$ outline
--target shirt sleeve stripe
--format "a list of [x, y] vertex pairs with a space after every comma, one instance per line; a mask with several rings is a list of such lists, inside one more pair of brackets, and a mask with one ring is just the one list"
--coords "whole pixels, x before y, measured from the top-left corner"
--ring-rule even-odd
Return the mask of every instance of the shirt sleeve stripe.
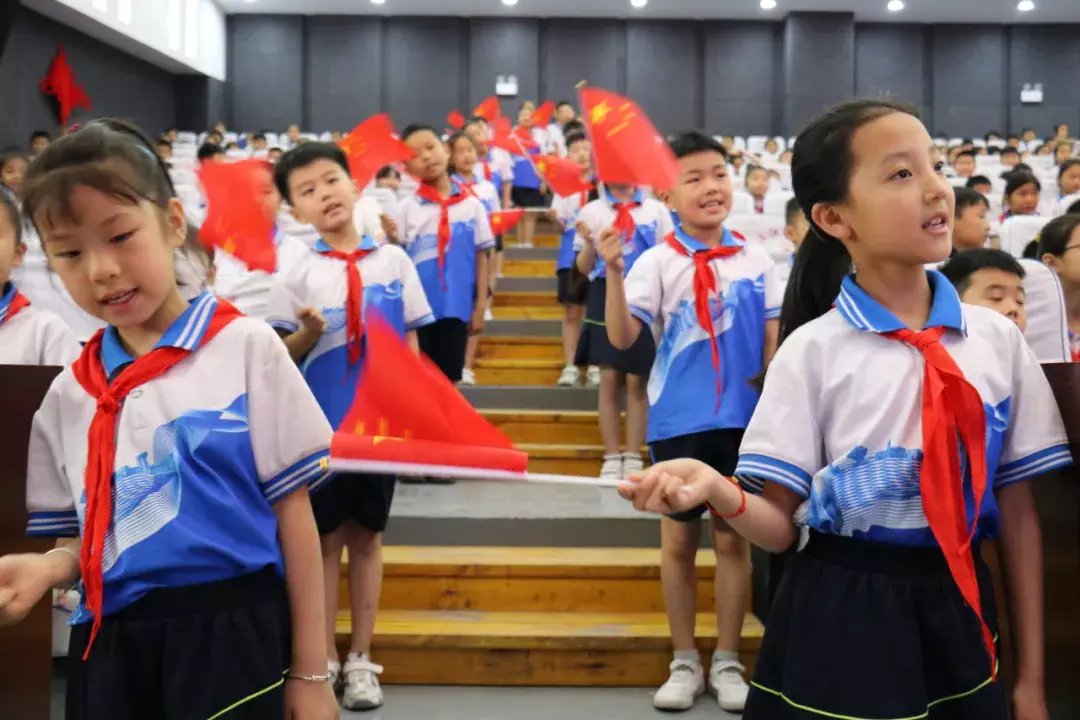
[[1030, 479], [1054, 469], [1067, 466], [1072, 464], [1072, 457], [1067, 444], [1059, 444], [1034, 453], [1005, 465], [999, 469], [994, 482], [995, 487], [1000, 487], [1011, 483]]
[[304, 458], [262, 484], [263, 493], [269, 502], [273, 503], [290, 493], [301, 485], [308, 485], [321, 479], [327, 472], [323, 465], [323, 461], [328, 457], [329, 453], [328, 449], [322, 449]]
[[435, 318], [433, 314], [429, 313], [414, 321], [405, 325], [406, 330], [409, 331], [431, 324], [435, 322]]
[[[788, 488], [803, 498], [809, 495], [812, 479], [811, 475], [797, 466], [765, 455], [745, 454], [740, 457], [735, 473], [736, 477], [743, 479], [749, 477], [775, 482]], [[746, 483], [752, 487], [754, 483]]]
[[780, 306], [775, 308], [766, 308], [765, 313], [765, 317], [768, 321], [768, 319], [778, 319], [781, 315], [781, 310]]
[[652, 325], [654, 319], [653, 315], [646, 310], [635, 306], [630, 306], [629, 309], [630, 314], [642, 321], [648, 326]]
[[295, 332], [299, 329], [299, 325], [295, 323], [283, 320], [268, 320], [268, 323], [272, 328], [284, 330], [291, 333]]
[[80, 530], [78, 518], [75, 510], [55, 512], [40, 512], [30, 513], [26, 531], [27, 536], [52, 537], [78, 537]]

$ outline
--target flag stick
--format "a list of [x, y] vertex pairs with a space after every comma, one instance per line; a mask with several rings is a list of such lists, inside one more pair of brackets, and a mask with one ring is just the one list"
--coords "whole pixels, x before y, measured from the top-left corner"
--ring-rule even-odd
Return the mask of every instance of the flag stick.
[[500, 481], [616, 488], [620, 482], [592, 477], [537, 473], [520, 473], [501, 470], [401, 462], [337, 458], [330, 458], [327, 469], [337, 472], [412, 475], [424, 475], [462, 479], [470, 479]]

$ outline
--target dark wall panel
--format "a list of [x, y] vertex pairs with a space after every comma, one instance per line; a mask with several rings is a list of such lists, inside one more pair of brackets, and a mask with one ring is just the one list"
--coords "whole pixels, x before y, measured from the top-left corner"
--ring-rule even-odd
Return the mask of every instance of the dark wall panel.
[[376, 17], [348, 16], [342, 17], [312, 16], [306, 19], [305, 64], [305, 101], [307, 108], [306, 126], [313, 129], [349, 131], [359, 122], [382, 109], [381, 88], [382, 19]]
[[626, 47], [626, 91], [648, 114], [661, 134], [702, 127], [701, 35], [697, 24], [692, 22], [631, 22], [627, 24]]
[[704, 26], [703, 75], [704, 111], [704, 129], [715, 134], [743, 135], [775, 132], [774, 113], [776, 105], [775, 81], [780, 74], [778, 25], [771, 23], [709, 23]]
[[1006, 32], [1002, 26], [979, 25], [938, 25], [932, 29], [933, 47], [933, 130], [953, 136], [981, 135], [991, 129], [1006, 130], [1006, 107], [1004, 93], [1007, 75]]
[[[1051, 137], [1056, 123], [1067, 122], [1075, 136], [1080, 120], [1080, 26], [1064, 26], [1016, 25], [1009, 29], [1009, 78], [1008, 97], [1010, 130], [1017, 131], [1025, 127], [1032, 127], [1040, 137]], [[1043, 105], [1020, 104], [1020, 93], [1024, 83], [1042, 83], [1044, 94]]]
[[[469, 21], [467, 104], [459, 109], [466, 114], [482, 100], [495, 93], [496, 75], [516, 75], [518, 82], [520, 99], [534, 99], [539, 96], [540, 42], [540, 19], [511, 19], [477, 18]], [[517, 99], [502, 100], [502, 113], [513, 116], [521, 100]]]
[[924, 62], [929, 41], [926, 26], [920, 25], [861, 24], [856, 26], [855, 41], [855, 94], [860, 97], [900, 100], [916, 105], [924, 118], [932, 117], [928, 103], [931, 94]]
[[384, 108], [390, 112], [399, 128], [411, 123], [427, 123], [439, 128], [444, 128], [446, 113], [454, 107], [462, 111], [464, 101], [463, 82], [467, 57], [464, 51], [467, 38], [467, 26], [464, 20], [456, 18], [399, 18], [388, 19], [382, 78], [385, 101]]
[[130, 119], [150, 133], [157, 133], [173, 124], [175, 117], [175, 88], [172, 74], [21, 6], [18, 10], [0, 64], [0, 147], [12, 145], [25, 148], [30, 133], [37, 128], [56, 134], [58, 124], [55, 100], [39, 91], [38, 80], [46, 75], [58, 43], [62, 43], [78, 82], [84, 87], [93, 104], [93, 110], [76, 109], [69, 121], [84, 123], [91, 117], [114, 116]]
[[625, 25], [619, 21], [601, 20], [552, 19], [545, 21], [542, 32], [541, 92], [544, 98], [576, 98], [575, 84], [584, 79], [592, 85], [619, 92], [625, 91], [626, 59]]
[[807, 122], [829, 106], [851, 98], [854, 94], [855, 62], [855, 29], [853, 13], [827, 13], [797, 12], [789, 15], [784, 24], [784, 93], [785, 101], [784, 124], [785, 134], [794, 134]]
[[[233, 126], [244, 129], [269, 129], [276, 132], [282, 131], [291, 123], [304, 123], [304, 17], [297, 15], [241, 15], [228, 16], [229, 65], [227, 72], [231, 86], [232, 114]], [[342, 83], [350, 82], [353, 78], [341, 78]]]

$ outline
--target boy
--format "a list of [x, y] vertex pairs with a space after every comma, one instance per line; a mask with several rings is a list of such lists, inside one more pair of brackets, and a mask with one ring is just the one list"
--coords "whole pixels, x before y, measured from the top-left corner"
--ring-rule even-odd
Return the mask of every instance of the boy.
[[421, 181], [417, 194], [402, 199], [388, 228], [387, 237], [405, 248], [415, 265], [433, 312], [434, 322], [420, 329], [418, 335], [420, 349], [455, 383], [461, 381], [468, 337], [482, 333], [484, 325], [484, 301], [488, 286], [488, 252], [495, 244], [487, 214], [482, 202], [451, 181], [448, 171], [449, 154], [437, 131], [428, 125], [411, 125], [402, 132], [402, 139], [416, 154], [406, 162], [406, 170]]
[[252, 152], [259, 152], [266, 151], [267, 147], [267, 139], [264, 133], [257, 133], [252, 136]]
[[[509, 153], [504, 149], [491, 147], [489, 143], [492, 130], [484, 117], [475, 116], [469, 120], [464, 129], [476, 145], [479, 161], [473, 170], [477, 180], [486, 180], [492, 183], [495, 187], [500, 199], [500, 207], [508, 210], [511, 206], [511, 195], [513, 179], [513, 161]], [[504, 238], [500, 234], [496, 239], [494, 265], [490, 270], [497, 279], [502, 277], [504, 258]]]
[[774, 260], [777, 279], [782, 288], [786, 288], [794, 263], [795, 255], [805, 238], [810, 228], [809, 224], [796, 199], [792, 196], [785, 205], [785, 226], [783, 230], [783, 236], [790, 244], [790, 252], [786, 253], [786, 259], [777, 259], [782, 253], [773, 251], [775, 242], [783, 242], [776, 238], [771, 238], [762, 245]]
[[225, 152], [220, 145], [211, 142], [207, 142], [200, 146], [197, 152], [197, 158], [200, 165], [209, 162], [220, 162], [225, 160]]
[[46, 132], [42, 130], [36, 130], [31, 135], [29, 141], [29, 149], [31, 158], [35, 157], [43, 151], [48, 146], [51, 141], [51, 136]]
[[274, 164], [278, 163], [285, 152], [279, 147], [273, 147], [268, 150], [267, 155], [267, 160]]
[[966, 187], [975, 191], [987, 197], [992, 191], [992, 184], [989, 178], [983, 175], [974, 175], [969, 178], [965, 184]]
[[986, 248], [979, 248], [955, 254], [940, 270], [956, 289], [962, 302], [985, 307], [1004, 315], [1014, 322], [1022, 332], [1026, 332], [1027, 322], [1025, 308], [1024, 269], [1018, 261], [1005, 251]]
[[1060, 164], [1058, 171], [1059, 200], [1080, 193], [1080, 158], [1069, 158]]
[[1015, 147], [1007, 146], [1001, 150], [1000, 157], [1001, 165], [1005, 168], [1011, 170], [1020, 162], [1020, 153]]
[[282, 143], [282, 144], [286, 150], [296, 147], [300, 142], [300, 126], [294, 123], [288, 126], [286, 132], [286, 137]]
[[[610, 272], [607, 290], [607, 335], [615, 347], [628, 347], [636, 335], [657, 321], [662, 325], [656, 358], [649, 380], [649, 446], [654, 463], [687, 456], [703, 461], [729, 477], [735, 470], [742, 436], [759, 398], [750, 381], [766, 367], [777, 346], [781, 293], [772, 261], [762, 248], [744, 243], [723, 226], [731, 205], [732, 186], [721, 145], [702, 133], [690, 132], [671, 142], [681, 173], [667, 200], [680, 219], [680, 227], [665, 241], [644, 253], [623, 281], [619, 272]], [[695, 642], [696, 583], [694, 569], [700, 534], [699, 520], [705, 507], [661, 519], [661, 576], [674, 649], [670, 678], [654, 695], [654, 706], [669, 710], [687, 710], [707, 687]], [[716, 554], [717, 644], [707, 681], [723, 710], [742, 712], [748, 690], [737, 655], [749, 580], [749, 550], [747, 544], [716, 519], [711, 533]], [[605, 232], [600, 253], [609, 265], [622, 262], [619, 238]]]
[[155, 140], [155, 149], [157, 154], [160, 159], [168, 164], [173, 156], [173, 148], [172, 144], [163, 136]]
[[958, 153], [953, 163], [953, 169], [957, 177], [964, 178], [969, 178], [974, 174], [976, 163], [976, 154], [972, 151], [965, 151]]
[[753, 212], [757, 214], [764, 214], [764, 199], [769, 189], [770, 183], [770, 179], [769, 174], [766, 168], [759, 166], [750, 166], [747, 171], [745, 181], [746, 190], [750, 194], [753, 205]]
[[[433, 320], [414, 267], [400, 247], [377, 244], [371, 237], [359, 235], [352, 220], [357, 194], [344, 153], [334, 144], [313, 142], [301, 145], [285, 154], [275, 169], [275, 182], [299, 221], [312, 224], [322, 235], [308, 255], [285, 276], [277, 276], [271, 293], [269, 322], [278, 329], [333, 428], [338, 427], [352, 402], [362, 364], [363, 326], [377, 311], [416, 349], [415, 329]], [[352, 476], [342, 474], [311, 495], [322, 550], [326, 611], [327, 674], [335, 679], [344, 676], [343, 706], [351, 710], [376, 708], [384, 702], [376, 675], [383, 669], [371, 662], [369, 654], [382, 577], [381, 536], [386, 526], [394, 490], [393, 476]], [[353, 626], [350, 650], [343, 668], [336, 657], [334, 634], [342, 548], [348, 547], [349, 587]]]
[[985, 247], [990, 229], [989, 213], [990, 209], [989, 203], [986, 197], [975, 190], [963, 187], [958, 187], [954, 189], [955, 199], [955, 221], [953, 235], [953, 253], [962, 252]]

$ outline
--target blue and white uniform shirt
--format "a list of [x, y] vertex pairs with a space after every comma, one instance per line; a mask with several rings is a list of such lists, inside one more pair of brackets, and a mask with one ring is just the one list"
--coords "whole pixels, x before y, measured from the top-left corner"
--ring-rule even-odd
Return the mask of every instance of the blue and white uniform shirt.
[[458, 175], [454, 175], [452, 179], [460, 185], [464, 186], [467, 185], [469, 190], [483, 205], [487, 214], [501, 210], [501, 200], [494, 184], [485, 180], [475, 180]]
[[486, 180], [493, 184], [499, 197], [502, 197], [503, 187], [513, 183], [513, 160], [507, 151], [500, 148], [490, 148], [485, 158], [481, 158], [476, 165], [473, 173], [476, 180]]
[[[472, 316], [477, 272], [476, 254], [494, 248], [495, 244], [487, 213], [482, 202], [474, 197], [469, 197], [449, 207], [450, 239], [445, 251], [444, 269], [439, 268], [437, 235], [441, 211], [438, 204], [421, 199], [417, 194], [402, 200], [398, 205], [395, 218], [401, 243], [416, 266], [426, 296], [436, 320], [455, 318], [467, 323]], [[461, 188], [455, 185], [454, 192], [464, 192]]]
[[[647, 385], [649, 406], [647, 441], [652, 442], [714, 429], [745, 428], [757, 406], [758, 394], [749, 381], [761, 372], [767, 320], [779, 318], [782, 289], [776, 278], [774, 264], [762, 247], [741, 241], [725, 228], [720, 245], [741, 248], [737, 254], [709, 263], [718, 280], [718, 292], [710, 302], [713, 329], [717, 336], [720, 356], [720, 404], [716, 405], [717, 370], [713, 367], [711, 338], [697, 319], [694, 290], [695, 264], [692, 258], [681, 255], [665, 242], [644, 252], [624, 280], [629, 312], [657, 333], [657, 351]], [[675, 237], [690, 253], [707, 247], [678, 228]]]
[[[222, 581], [272, 567], [283, 575], [283, 562], [273, 505], [301, 487], [317, 488], [325, 479], [331, 428], [279, 337], [265, 322], [239, 316], [204, 345], [161, 376], [135, 388], [124, 401], [117, 421], [113, 484], [113, 519], [106, 536], [103, 562], [105, 615], [115, 613], [154, 589]], [[97, 403], [79, 384], [69, 366], [55, 379], [32, 422], [27, 477], [28, 535], [69, 538], [81, 534], [85, 516], [84, 477], [88, 455], [88, 431]], [[218, 301], [212, 294], [202, 293], [160, 338], [155, 347], [198, 348]], [[112, 326], [105, 331], [101, 347], [101, 362], [111, 378], [132, 361]], [[83, 623], [91, 617], [80, 605], [70, 622]]]
[[80, 355], [81, 347], [74, 334], [59, 317], [48, 311], [37, 309], [32, 305], [25, 307], [11, 318], [7, 317], [10, 305], [15, 296], [16, 286], [9, 282], [6, 287], [0, 286], [0, 365], [22, 365], [65, 366], [70, 364]]
[[[533, 126], [530, 130], [530, 135], [533, 141], [533, 145], [524, 149], [527, 155], [512, 154], [512, 183], [514, 187], [530, 188], [539, 190], [543, 182], [534, 166], [536, 155], [552, 153], [553, 148], [548, 134], [545, 129]], [[514, 140], [515, 134], [511, 133], [511, 146], [518, 147]]]
[[589, 190], [569, 195], [556, 195], [553, 199], [551, 208], [563, 228], [556, 263], [556, 270], [572, 269], [575, 259], [574, 240], [576, 233], [575, 224], [582, 209], [588, 201]]
[[[644, 251], [662, 242], [674, 229], [671, 214], [664, 204], [653, 198], [647, 197], [639, 187], [629, 201], [641, 204], [630, 211], [636, 225], [633, 235], [624, 245], [625, 276]], [[577, 217], [577, 221], [585, 224], [589, 231], [594, 248], [598, 248], [599, 236], [614, 224], [617, 214], [614, 206], [619, 203], [606, 188], [600, 198], [586, 204]], [[598, 255], [594, 268], [589, 274], [589, 279], [606, 278], [607, 271], [606, 264]], [[575, 254], [585, 248], [586, 238], [575, 231], [573, 249]]]
[[[807, 501], [797, 515], [807, 527], [826, 533], [910, 546], [936, 545], [923, 510], [919, 485], [923, 457], [921, 429], [924, 359], [915, 347], [879, 334], [905, 328], [902, 322], [847, 277], [832, 311], [798, 329], [785, 341], [770, 364], [762, 397], [743, 439], [736, 475], [750, 492], [760, 491], [766, 481], [778, 483]], [[942, 344], [983, 400], [986, 422], [987, 490], [978, 520], [979, 537], [996, 537], [1000, 523], [993, 490], [1072, 464], [1061, 417], [1044, 373], [1014, 322], [991, 310], [963, 304], [944, 275], [929, 271], [933, 300], [927, 327], [945, 327]], [[967, 459], [962, 460], [969, 518], [975, 520]]]
[[[277, 275], [271, 291], [268, 321], [272, 326], [290, 333], [300, 329], [299, 311], [306, 307], [318, 308], [327, 323], [316, 344], [301, 362], [300, 369], [332, 427], [337, 428], [352, 405], [363, 361], [349, 364], [347, 341], [347, 268], [344, 261], [324, 255], [330, 248], [321, 238], [310, 253], [287, 275]], [[433, 322], [433, 317], [415, 267], [401, 248], [393, 245], [379, 245], [366, 235], [358, 248], [375, 250], [356, 262], [363, 286], [363, 318], [365, 326], [375, 311], [402, 335], [407, 331]]]

